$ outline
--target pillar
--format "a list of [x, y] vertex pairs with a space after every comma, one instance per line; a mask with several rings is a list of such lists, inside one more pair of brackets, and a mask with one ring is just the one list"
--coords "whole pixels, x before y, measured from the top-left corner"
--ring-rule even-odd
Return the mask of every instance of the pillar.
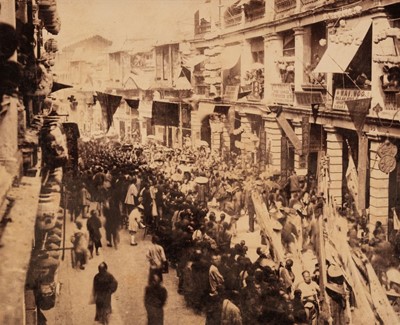
[[305, 32], [303, 27], [297, 27], [293, 28], [295, 40], [295, 60], [294, 64], [295, 72], [295, 91], [302, 91], [302, 85], [304, 82], [304, 62], [306, 62], [304, 59], [304, 34]]
[[341, 206], [342, 202], [343, 164], [343, 137], [337, 132], [336, 128], [331, 125], [327, 125], [323, 127], [327, 133], [327, 155], [329, 159], [330, 192], [332, 196], [335, 201], [337, 206]]
[[221, 135], [223, 131], [223, 124], [219, 121], [214, 121], [210, 119], [211, 138], [211, 142], [210, 147], [212, 152], [220, 153], [221, 147]]
[[241, 150], [241, 154], [243, 161], [247, 162], [251, 162], [251, 159], [249, 159], [249, 156], [251, 156], [251, 152], [252, 144], [249, 137], [252, 132], [251, 125], [251, 124], [246, 114], [244, 113], [239, 112], [239, 113], [241, 124], [242, 129], [244, 130], [241, 135], [241, 143], [243, 144], [243, 148]]
[[282, 132], [275, 118], [267, 116], [262, 119], [264, 119], [264, 126], [266, 133], [266, 141], [269, 167], [271, 171], [281, 171], [281, 144]]
[[373, 227], [377, 221], [381, 221], [384, 227], [387, 227], [388, 222], [389, 204], [389, 174], [382, 172], [379, 168], [379, 163], [380, 159], [378, 155], [377, 156], [377, 151], [382, 141], [377, 134], [367, 134], [370, 142], [369, 158], [370, 164], [369, 166], [370, 170], [370, 182], [369, 186], [370, 192], [370, 202], [369, 209], [370, 219], [370, 223]]
[[[333, 88], [333, 73], [327, 73], [326, 76], [326, 87], [327, 91], [326, 100], [325, 106], [327, 110], [331, 110], [333, 106], [333, 102], [334, 98], [331, 96], [335, 96]], [[330, 35], [334, 33], [335, 26], [335, 22], [329, 22], [327, 25], [327, 45], [325, 46], [329, 47], [330, 39]]]
[[368, 165], [367, 167], [368, 157], [368, 137], [364, 134], [360, 134], [362, 135], [358, 135], [358, 164], [357, 168], [358, 174], [358, 206], [360, 210], [366, 209], [366, 197], [367, 175], [367, 171]]
[[[298, 176], [304, 176], [307, 174], [308, 170], [307, 165], [307, 161], [305, 166], [301, 164], [301, 159], [305, 159], [303, 157], [296, 152], [295, 151], [294, 158], [294, 169], [295, 169]], [[292, 124], [294, 128], [295, 133], [299, 140], [302, 141], [302, 132], [303, 134], [302, 124], [300, 119], [296, 119], [292, 121]]]
[[390, 23], [383, 7], [379, 7], [374, 10], [375, 12], [372, 18], [372, 51], [371, 74], [371, 87], [372, 95], [371, 108], [378, 104], [385, 109], [385, 95], [382, 88], [380, 77], [382, 74], [382, 65], [374, 61], [374, 58], [380, 55], [390, 55], [397, 56], [395, 49], [394, 42], [392, 37], [388, 37], [378, 41], [380, 42], [376, 43], [375, 42], [380, 34], [384, 33], [386, 29], [391, 28]]
[[283, 51], [283, 47], [282, 38], [279, 34], [275, 33], [271, 33], [264, 37], [264, 64], [268, 69], [264, 76], [264, 100], [267, 104], [270, 103], [270, 99], [272, 98], [272, 83], [281, 83], [281, 78], [277, 62], [282, 55]]

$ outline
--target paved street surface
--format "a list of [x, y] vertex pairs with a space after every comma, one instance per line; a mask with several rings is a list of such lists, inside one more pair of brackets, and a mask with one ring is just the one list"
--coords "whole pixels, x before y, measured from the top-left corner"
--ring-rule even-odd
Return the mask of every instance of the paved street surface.
[[[99, 255], [90, 260], [85, 270], [72, 267], [70, 250], [66, 250], [65, 259], [59, 270], [59, 280], [61, 284], [60, 293], [58, 297], [56, 307], [51, 310], [44, 312], [48, 320], [48, 324], [78, 325], [94, 324], [95, 305], [89, 305], [93, 278], [97, 271], [97, 267], [103, 260], [108, 264], [109, 270], [119, 282], [119, 288], [113, 296], [112, 306], [111, 325], [129, 324], [136, 325], [147, 324], [146, 313], [144, 305], [144, 290], [147, 283], [148, 273], [148, 264], [146, 254], [151, 242], [151, 236], [144, 237], [142, 229], [136, 236], [139, 246], [130, 246], [128, 230], [121, 230], [120, 234], [121, 240], [117, 250], [106, 246], [105, 234], [103, 229], [102, 247]], [[177, 293], [178, 281], [175, 270], [170, 267], [170, 272], [164, 275], [164, 285], [168, 291], [168, 300], [164, 309], [165, 315], [165, 325], [198, 325], [205, 323], [205, 316], [196, 314], [190, 309], [186, 307], [183, 297]], [[256, 248], [262, 245], [258, 226], [255, 227], [255, 232], [251, 233], [247, 232], [248, 228], [248, 216], [242, 216], [238, 221], [237, 236], [232, 239], [232, 246], [244, 239], [249, 249], [247, 255], [253, 262], [257, 259]], [[71, 247], [70, 239], [74, 226], [67, 216], [66, 247]], [[297, 280], [301, 279], [301, 267], [295, 260], [295, 271]], [[218, 220], [220, 213], [217, 209], [211, 208], [210, 210], [215, 212]], [[84, 224], [85, 220], [80, 219]]]
[[[78, 325], [94, 324], [95, 306], [89, 304], [93, 278], [97, 271], [98, 264], [103, 261], [107, 263], [110, 271], [119, 282], [119, 288], [113, 296], [112, 306], [113, 312], [110, 322], [111, 325], [128, 324], [147, 324], [147, 318], [144, 303], [144, 290], [147, 283], [148, 273], [148, 264], [145, 256], [152, 239], [149, 235], [143, 240], [143, 232], [138, 235], [138, 246], [130, 246], [129, 237], [127, 230], [121, 230], [121, 242], [117, 250], [106, 246], [105, 234], [103, 232], [103, 247], [100, 251], [100, 255], [90, 260], [85, 270], [76, 269], [72, 268], [70, 251], [66, 251], [65, 259], [59, 270], [59, 280], [62, 284], [56, 307], [51, 310], [44, 312], [48, 320], [48, 324]], [[164, 275], [164, 285], [168, 291], [168, 300], [164, 309], [165, 315], [165, 325], [205, 324], [205, 316], [197, 315], [190, 309], [186, 308], [184, 298], [177, 293], [178, 278], [174, 269], [170, 268], [170, 272]], [[69, 240], [73, 225], [67, 220], [67, 236], [66, 247], [71, 246]]]

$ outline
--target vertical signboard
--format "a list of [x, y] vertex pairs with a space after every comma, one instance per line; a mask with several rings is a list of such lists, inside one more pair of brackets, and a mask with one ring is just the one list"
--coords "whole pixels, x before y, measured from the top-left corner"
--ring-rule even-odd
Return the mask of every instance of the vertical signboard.
[[281, 141], [281, 172], [282, 170], [281, 177], [281, 181], [284, 183], [286, 183], [288, 175], [289, 164], [288, 163], [288, 140], [286, 136], [282, 136]]
[[310, 143], [310, 131], [311, 127], [309, 121], [309, 116], [303, 116], [302, 119], [302, 155], [300, 156], [299, 167], [302, 168], [307, 168], [307, 162], [309, 153]]

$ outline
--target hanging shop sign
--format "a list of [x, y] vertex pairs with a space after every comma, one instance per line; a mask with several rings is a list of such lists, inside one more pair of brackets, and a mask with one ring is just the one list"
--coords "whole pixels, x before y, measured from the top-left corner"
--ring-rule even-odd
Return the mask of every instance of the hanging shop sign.
[[281, 104], [286, 104], [293, 105], [294, 97], [294, 95], [292, 89], [291, 84], [287, 83], [280, 83], [276, 84], [272, 84], [272, 100], [274, 103]]
[[398, 151], [397, 146], [392, 143], [388, 140], [387, 140], [379, 146], [377, 150], [377, 153], [380, 158], [381, 158], [387, 155], [393, 157], [395, 157], [396, 156]]
[[312, 103], [313, 104], [319, 104], [324, 103], [324, 99], [322, 93], [318, 91], [298, 91], [300, 92], [295, 92], [296, 100], [297, 104], [301, 106], [310, 107]]
[[227, 86], [226, 85], [224, 94], [223, 99], [227, 101], [236, 101], [238, 98], [239, 90], [239, 86]]
[[307, 166], [307, 161], [309, 152], [310, 144], [310, 134], [311, 128], [309, 120], [309, 116], [303, 116], [302, 119], [302, 154], [300, 157], [299, 165], [300, 163], [300, 168], [306, 168]]
[[388, 140], [384, 142], [378, 147], [377, 152], [378, 156], [381, 158], [378, 165], [380, 170], [385, 173], [388, 174], [393, 171], [396, 167], [396, 157], [398, 150], [397, 146], [392, 143]]
[[368, 90], [350, 89], [337, 89], [335, 93], [334, 101], [333, 103], [333, 107], [334, 109], [343, 110], [348, 110], [348, 108], [346, 104], [346, 101], [372, 97], [372, 92]]
[[378, 165], [380, 170], [385, 173], [388, 174], [392, 172], [395, 169], [396, 165], [396, 159], [393, 157], [388, 155], [384, 155], [380, 160]]

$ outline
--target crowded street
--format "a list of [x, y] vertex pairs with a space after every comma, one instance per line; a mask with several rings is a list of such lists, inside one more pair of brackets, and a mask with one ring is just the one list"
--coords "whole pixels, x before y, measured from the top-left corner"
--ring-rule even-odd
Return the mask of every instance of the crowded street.
[[21, 0], [0, 0], [0, 325], [379, 325], [400, 325], [400, 1], [392, 0]]
[[[100, 250], [100, 254], [89, 261], [85, 270], [73, 269], [71, 252], [67, 251], [60, 272], [60, 290], [56, 308], [45, 313], [49, 324], [93, 324], [95, 306], [89, 303], [92, 287], [92, 280], [97, 271], [98, 264], [103, 261], [107, 262], [111, 271], [121, 284], [112, 301], [113, 311], [110, 321], [110, 325], [117, 324], [146, 324], [146, 311], [144, 305], [144, 292], [148, 276], [148, 264], [145, 257], [151, 241], [148, 235], [145, 239], [142, 232], [138, 236], [138, 247], [129, 246], [129, 234], [125, 231], [121, 231], [121, 244], [117, 250], [106, 247]], [[168, 299], [165, 311], [165, 324], [201, 324], [205, 321], [203, 317], [186, 308], [184, 300], [177, 292], [177, 279], [175, 270], [171, 270], [169, 274], [164, 275], [164, 284], [168, 291]], [[72, 232], [72, 222], [68, 230]]]

